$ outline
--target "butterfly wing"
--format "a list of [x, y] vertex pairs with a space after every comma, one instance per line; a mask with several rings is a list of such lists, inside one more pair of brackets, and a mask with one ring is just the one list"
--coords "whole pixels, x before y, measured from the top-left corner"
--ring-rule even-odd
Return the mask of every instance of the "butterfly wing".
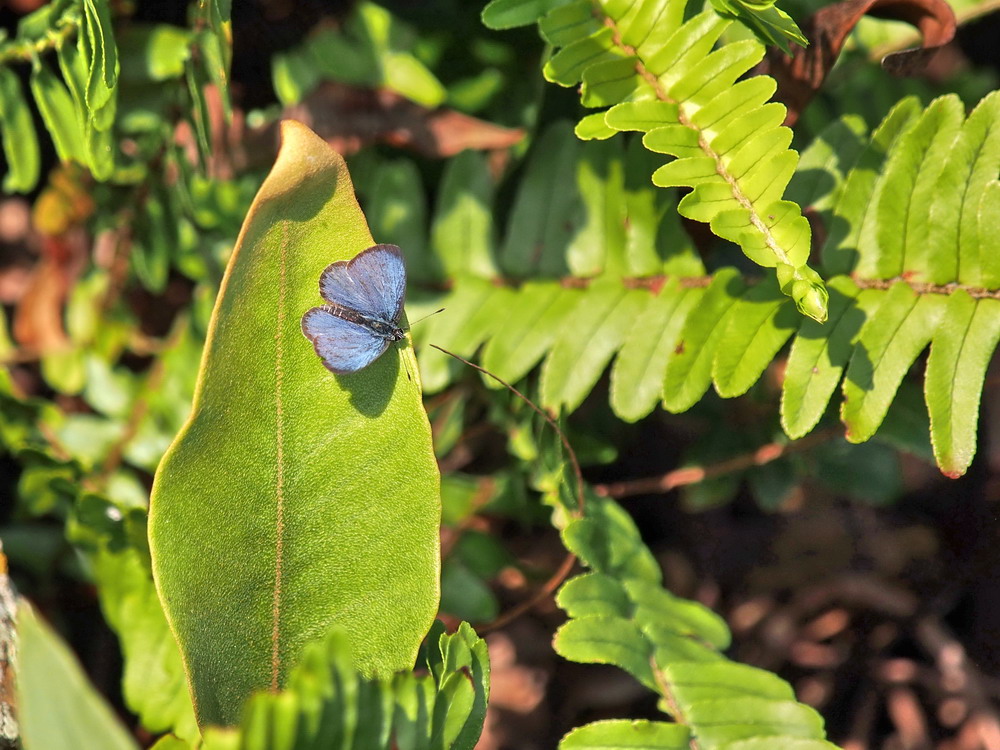
[[329, 370], [338, 374], [351, 373], [362, 369], [376, 360], [388, 347], [390, 342], [376, 335], [365, 327], [339, 318], [324, 308], [316, 307], [307, 311], [303, 316], [301, 325], [304, 335], [313, 343], [315, 351]]
[[320, 278], [320, 293], [328, 302], [350, 308], [370, 317], [375, 317], [389, 323], [394, 323], [398, 320], [404, 301], [406, 284], [405, 267], [400, 248], [394, 245], [382, 244], [366, 249], [348, 262], [340, 261], [332, 264], [325, 269]]

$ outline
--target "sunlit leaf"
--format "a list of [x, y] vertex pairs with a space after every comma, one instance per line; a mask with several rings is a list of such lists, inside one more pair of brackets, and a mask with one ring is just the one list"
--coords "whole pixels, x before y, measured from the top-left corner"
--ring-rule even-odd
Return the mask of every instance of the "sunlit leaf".
[[343, 161], [306, 127], [289, 121], [277, 162], [258, 194], [232, 256], [212, 320], [192, 415], [158, 469], [151, 502], [150, 542], [157, 585], [185, 659], [200, 722], [233, 724], [251, 692], [282, 685], [305, 644], [337, 625], [348, 634], [358, 667], [366, 674], [385, 674], [408, 667], [437, 607], [439, 492], [437, 471], [411, 350], [396, 345], [368, 369], [340, 377], [326, 370], [300, 331], [300, 315], [320, 301], [317, 284], [321, 270], [332, 261], [349, 258], [373, 243], [355, 199]]

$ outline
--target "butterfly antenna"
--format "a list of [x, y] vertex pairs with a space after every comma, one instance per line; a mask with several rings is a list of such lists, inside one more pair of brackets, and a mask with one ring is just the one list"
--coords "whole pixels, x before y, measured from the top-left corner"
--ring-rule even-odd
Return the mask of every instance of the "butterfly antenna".
[[[584, 512], [584, 497], [582, 472], [576, 454], [562, 429], [550, 414], [538, 406], [516, 388], [488, 370], [436, 344], [429, 344], [434, 348], [458, 360], [493, 379], [523, 401], [546, 421], [558, 435], [565, 449], [576, 479], [577, 491], [577, 515], [582, 516]], [[517, 618], [554, 593], [572, 570], [576, 557], [573, 553], [569, 553], [558, 569], [533, 597], [509, 610], [491, 622], [476, 629], [480, 633], [486, 633], [500, 628]]]
[[430, 317], [439, 313], [443, 312], [446, 308], [442, 308], [423, 316], [415, 321], [411, 322], [408, 326], [406, 330], [408, 330], [418, 323]]

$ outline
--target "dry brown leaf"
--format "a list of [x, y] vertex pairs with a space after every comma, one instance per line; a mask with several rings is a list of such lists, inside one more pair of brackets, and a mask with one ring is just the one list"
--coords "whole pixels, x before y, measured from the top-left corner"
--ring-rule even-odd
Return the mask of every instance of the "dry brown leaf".
[[820, 9], [802, 24], [802, 31], [810, 42], [807, 48], [797, 48], [791, 58], [780, 51], [772, 51], [756, 71], [774, 76], [778, 83], [776, 98], [788, 107], [785, 125], [793, 125], [820, 87], [839, 56], [846, 38], [864, 15], [907, 22], [919, 29], [923, 38], [921, 48], [891, 53], [882, 60], [883, 68], [894, 75], [914, 75], [922, 71], [937, 51], [954, 37], [956, 26], [955, 14], [945, 0], [847, 0]]
[[361, 88], [325, 81], [301, 103], [286, 110], [285, 116], [304, 122], [341, 153], [351, 153], [366, 145], [384, 143], [413, 150], [431, 158], [447, 158], [467, 149], [488, 150], [507, 148], [520, 141], [524, 134], [522, 130], [502, 127], [446, 108], [431, 110], [416, 104], [393, 91]]
[[[429, 158], [449, 158], [466, 149], [496, 151], [507, 149], [525, 137], [522, 129], [504, 127], [445, 108], [431, 110], [416, 104], [391, 91], [362, 88], [325, 81], [302, 102], [285, 110], [281, 117], [298, 120], [312, 129], [341, 154], [353, 154], [365, 146], [384, 144], [409, 149]], [[233, 160], [241, 165], [264, 165], [273, 160], [277, 145], [277, 122], [245, 132], [241, 118], [235, 116], [228, 139], [233, 149]]]
[[84, 183], [86, 178], [82, 169], [75, 165], [63, 165], [50, 174], [48, 184], [37, 198], [32, 210], [32, 224], [37, 236], [40, 259], [32, 270], [24, 292], [16, 306], [13, 324], [14, 340], [26, 350], [39, 353], [63, 347], [67, 342], [63, 321], [63, 309], [67, 295], [83, 267], [86, 257], [87, 239], [81, 227], [94, 210], [94, 203]]

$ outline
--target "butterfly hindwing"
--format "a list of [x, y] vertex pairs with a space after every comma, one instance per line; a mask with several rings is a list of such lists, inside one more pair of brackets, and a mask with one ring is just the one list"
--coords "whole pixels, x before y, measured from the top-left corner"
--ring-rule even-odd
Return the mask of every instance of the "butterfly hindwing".
[[325, 308], [316, 307], [307, 311], [303, 316], [301, 324], [303, 333], [313, 344], [316, 352], [330, 371], [340, 374], [355, 372], [369, 365], [387, 349], [390, 342], [374, 335], [365, 327], [338, 317]]
[[325, 269], [320, 278], [320, 293], [330, 303], [350, 308], [370, 317], [374, 317], [389, 323], [395, 323], [401, 313], [406, 287], [405, 267], [400, 249], [396, 245], [382, 244], [366, 249], [349, 261], [340, 261], [332, 264]]

